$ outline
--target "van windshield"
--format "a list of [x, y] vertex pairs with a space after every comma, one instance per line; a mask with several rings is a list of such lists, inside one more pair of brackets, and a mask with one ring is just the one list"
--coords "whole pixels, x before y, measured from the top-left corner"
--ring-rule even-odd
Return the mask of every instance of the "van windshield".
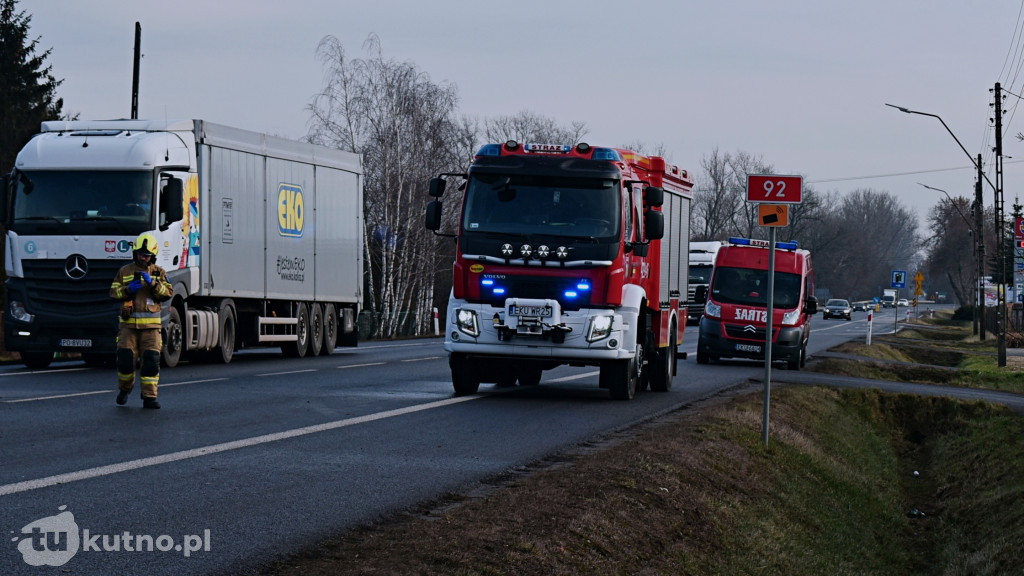
[[[744, 268], [721, 267], [716, 270], [711, 291], [711, 298], [720, 303], [743, 305], [759, 307], [767, 307], [767, 270], [759, 270]], [[773, 307], [780, 309], [793, 309], [798, 307], [800, 299], [801, 277], [797, 274], [776, 271], [774, 278], [774, 290]]]

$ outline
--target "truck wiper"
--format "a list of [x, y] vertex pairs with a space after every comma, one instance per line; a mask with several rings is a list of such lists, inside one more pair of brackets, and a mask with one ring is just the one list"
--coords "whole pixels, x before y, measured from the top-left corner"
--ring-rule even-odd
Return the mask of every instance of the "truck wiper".
[[73, 218], [72, 221], [95, 221], [112, 222], [116, 223], [123, 232], [128, 233], [129, 231], [125, 225], [120, 219], [110, 216], [87, 216], [89, 217], [77, 218]]
[[59, 224], [64, 224], [64, 221], [56, 217], [52, 216], [29, 216], [25, 217], [18, 217], [14, 219], [15, 222], [20, 221], [30, 221], [51, 220]]

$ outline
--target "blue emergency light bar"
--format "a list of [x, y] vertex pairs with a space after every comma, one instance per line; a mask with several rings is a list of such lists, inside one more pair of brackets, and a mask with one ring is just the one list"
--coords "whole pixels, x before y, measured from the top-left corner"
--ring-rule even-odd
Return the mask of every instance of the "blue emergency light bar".
[[[752, 246], [765, 248], [769, 247], [769, 242], [764, 240], [751, 239], [734, 237], [729, 237], [729, 244], [744, 246]], [[788, 242], [776, 242], [775, 246], [779, 249], [790, 250], [796, 250], [798, 247], [798, 241], [790, 241]]]

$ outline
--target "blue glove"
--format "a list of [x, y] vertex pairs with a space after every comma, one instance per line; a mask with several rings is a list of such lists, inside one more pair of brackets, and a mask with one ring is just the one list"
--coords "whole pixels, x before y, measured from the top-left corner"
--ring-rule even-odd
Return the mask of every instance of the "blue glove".
[[143, 285], [141, 280], [137, 279], [128, 284], [128, 289], [129, 293], [134, 294], [142, 289]]
[[143, 281], [148, 285], [152, 285], [152, 279], [150, 275], [146, 272], [144, 270], [141, 274]]

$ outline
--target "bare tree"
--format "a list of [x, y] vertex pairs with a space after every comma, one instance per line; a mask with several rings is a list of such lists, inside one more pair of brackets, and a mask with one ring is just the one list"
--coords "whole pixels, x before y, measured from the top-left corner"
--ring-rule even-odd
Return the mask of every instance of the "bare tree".
[[523, 110], [513, 115], [502, 115], [485, 119], [483, 128], [485, 142], [498, 143], [513, 140], [520, 142], [563, 144], [576, 145], [589, 131], [584, 121], [574, 121], [568, 126], [561, 126], [556, 119], [543, 116], [527, 110]]
[[926, 278], [930, 278], [929, 286], [935, 289], [941, 287], [950, 289], [960, 306], [971, 305], [974, 301], [977, 270], [973, 226], [968, 217], [971, 202], [968, 198], [960, 196], [950, 199], [944, 198], [931, 209], [928, 218], [929, 229], [932, 234], [927, 243], [927, 257], [925, 262]]
[[470, 124], [455, 119], [457, 98], [456, 87], [436, 84], [413, 64], [383, 59], [378, 37], [371, 35], [364, 44], [368, 59], [347, 59], [342, 43], [332, 35], [322, 39], [317, 52], [326, 70], [324, 88], [308, 106], [311, 116], [308, 140], [361, 154], [364, 160], [364, 213], [366, 309], [378, 316], [379, 336], [390, 337], [401, 334], [419, 334], [429, 327], [440, 261], [434, 238], [422, 227], [427, 182], [432, 175], [458, 167], [469, 155], [474, 139]]
[[701, 158], [700, 165], [702, 172], [697, 176], [693, 206], [693, 221], [692, 229], [698, 233], [691, 239], [700, 241], [717, 240], [727, 237], [731, 228], [730, 216], [738, 210], [743, 199], [736, 190], [731, 189], [730, 170], [731, 154], [721, 153], [717, 147], [710, 154]]

